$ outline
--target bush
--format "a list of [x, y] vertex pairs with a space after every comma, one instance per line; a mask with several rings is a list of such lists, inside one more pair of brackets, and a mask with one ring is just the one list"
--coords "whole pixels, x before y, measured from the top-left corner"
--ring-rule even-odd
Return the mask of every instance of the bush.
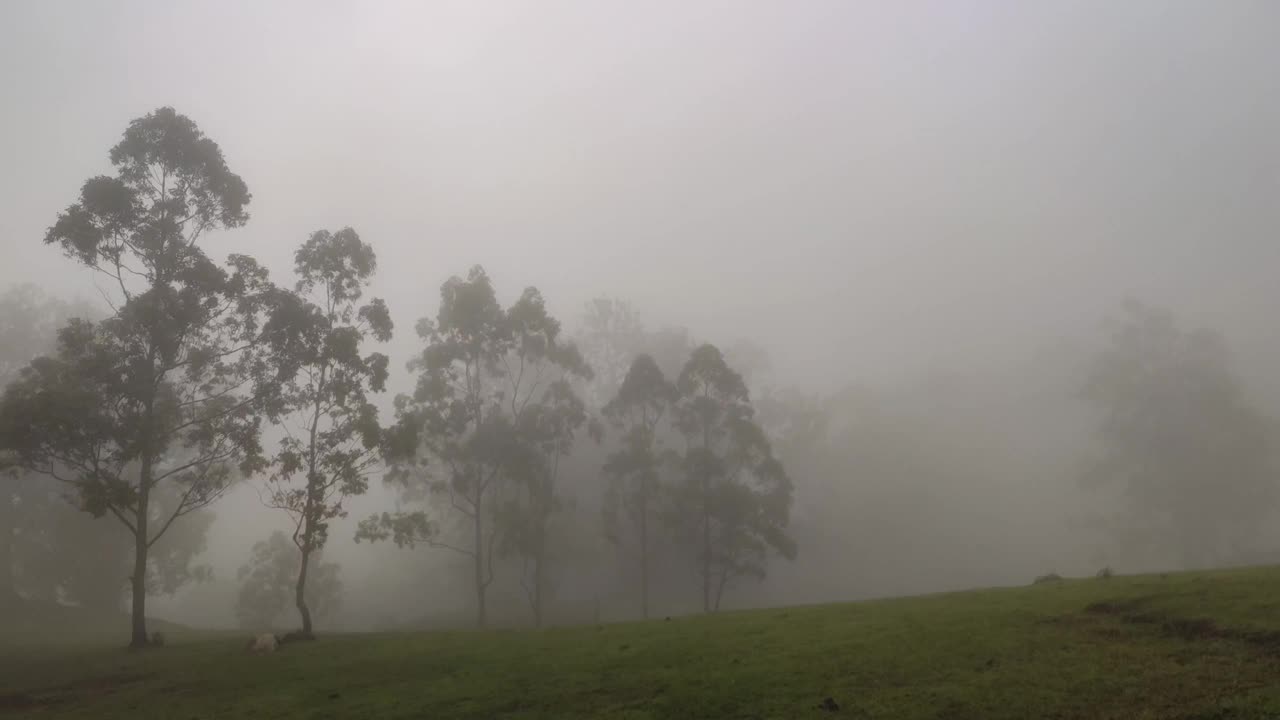
[[1097, 572], [1096, 577], [1100, 579], [1107, 580], [1111, 578], [1114, 574], [1113, 569], [1109, 566], [1105, 566]]
[[1055, 573], [1052, 572], [1047, 574], [1036, 577], [1032, 585], [1038, 585], [1061, 582], [1063, 578]]

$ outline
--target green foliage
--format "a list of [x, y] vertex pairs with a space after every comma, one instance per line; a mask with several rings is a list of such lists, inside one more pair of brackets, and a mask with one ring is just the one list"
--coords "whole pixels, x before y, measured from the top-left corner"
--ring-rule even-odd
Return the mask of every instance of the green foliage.
[[[253, 545], [250, 562], [239, 569], [238, 575], [241, 585], [236, 604], [236, 615], [241, 627], [253, 630], [260, 630], [278, 627], [293, 604], [296, 581], [301, 569], [301, 557], [297, 548], [285, 533], [276, 531], [266, 540]], [[324, 563], [318, 551], [309, 559], [312, 564], [306, 590], [306, 603], [318, 620], [331, 616], [340, 608], [342, 589], [337, 563]]]

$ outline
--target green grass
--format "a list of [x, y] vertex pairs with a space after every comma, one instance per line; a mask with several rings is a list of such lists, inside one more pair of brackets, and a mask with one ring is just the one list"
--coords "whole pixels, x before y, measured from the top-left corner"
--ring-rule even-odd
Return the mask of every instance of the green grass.
[[[1280, 716], [1280, 568], [1082, 580], [1047, 585], [840, 605], [781, 609], [596, 627], [551, 630], [326, 636], [312, 644], [290, 644], [274, 655], [250, 656], [243, 652], [244, 636], [172, 631], [167, 648], [131, 654], [96, 636], [76, 646], [45, 646], [0, 636], [0, 716], [88, 718], [633, 718], [1263, 718]], [[828, 696], [841, 706], [836, 713], [819, 708]]]

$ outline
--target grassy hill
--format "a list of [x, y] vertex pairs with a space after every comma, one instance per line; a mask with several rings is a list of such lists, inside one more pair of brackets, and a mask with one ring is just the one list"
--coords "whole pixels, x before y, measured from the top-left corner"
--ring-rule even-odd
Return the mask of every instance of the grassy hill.
[[94, 638], [71, 648], [0, 640], [0, 716], [88, 718], [803, 718], [1263, 718], [1280, 716], [1280, 569], [1267, 568], [1162, 576], [1122, 577], [841, 605], [795, 608], [559, 630], [350, 635], [330, 636], [267, 656], [246, 656], [241, 636], [174, 631], [165, 649], [130, 654]]

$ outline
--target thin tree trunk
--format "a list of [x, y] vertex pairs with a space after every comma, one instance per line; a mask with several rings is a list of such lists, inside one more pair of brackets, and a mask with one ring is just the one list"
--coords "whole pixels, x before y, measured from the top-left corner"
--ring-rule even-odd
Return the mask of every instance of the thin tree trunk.
[[301, 564], [295, 590], [295, 603], [300, 615], [302, 623], [302, 634], [309, 639], [313, 633], [312, 616], [306, 601], [305, 590], [308, 574], [310, 557], [311, 553], [309, 549], [301, 548]]
[[[14, 551], [14, 539], [17, 522], [17, 513], [11, 493], [0, 485], [0, 602], [18, 599], [16, 569]], [[20, 492], [24, 483], [21, 477], [13, 479], [13, 492]], [[5, 478], [0, 473], [0, 484], [5, 483]]]
[[714, 607], [715, 612], [719, 610], [724, 591], [729, 578], [728, 570], [721, 575], [715, 596]]
[[[703, 486], [702, 491], [703, 509], [703, 568], [702, 566], [704, 612], [711, 613], [711, 552], [710, 499], [711, 469], [709, 463], [703, 472]], [[708, 463], [711, 453], [709, 424], [704, 421], [704, 449], [707, 455], [703, 459], [703, 463]]]
[[712, 609], [711, 604], [711, 556], [710, 551], [711, 543], [709, 510], [707, 506], [707, 502], [704, 498], [703, 527], [703, 568], [702, 566], [704, 612], [710, 613]]
[[[319, 516], [323, 509], [319, 506], [322, 501], [322, 490], [318, 487], [321, 481], [316, 472], [318, 427], [322, 409], [322, 402], [317, 398], [314, 407], [313, 417], [309, 433], [307, 489], [307, 499], [303, 509], [302, 527], [303, 533], [300, 544], [295, 534], [294, 541], [298, 543], [301, 554], [301, 562], [295, 590], [295, 605], [299, 612], [302, 622], [302, 632], [305, 638], [312, 638], [313, 631], [311, 614], [306, 601], [305, 590], [315, 528], [311, 519]], [[328, 368], [327, 364], [321, 367], [320, 386], [324, 386]]]
[[484, 545], [481, 495], [477, 492], [474, 507], [475, 513], [473, 525], [474, 529], [474, 576], [477, 607], [477, 627], [483, 629], [487, 624], [486, 607], [486, 586], [484, 576]]
[[150, 643], [146, 627], [146, 577], [148, 554], [148, 526], [149, 500], [152, 471], [152, 459], [149, 452], [144, 452], [142, 460], [135, 532], [135, 548], [134, 567], [131, 579], [131, 592], [132, 596], [131, 619], [132, 629], [130, 647], [136, 649], [146, 648]]
[[649, 562], [648, 551], [647, 512], [647, 487], [642, 487], [639, 512], [640, 550], [640, 568], [642, 619], [649, 619], [649, 585], [648, 569]]
[[[135, 543], [134, 569], [131, 579], [131, 635], [130, 648], [137, 649], [148, 647], [150, 642], [146, 627], [146, 576], [150, 543], [149, 530], [149, 501], [154, 482], [154, 468], [156, 449], [153, 443], [155, 430], [155, 417], [154, 413], [155, 393], [154, 386], [151, 394], [146, 400], [143, 410], [138, 493], [134, 527]], [[154, 352], [148, 359], [152, 367], [152, 378], [154, 375]]]
[[534, 622], [536, 628], [541, 628], [543, 624], [544, 591], [543, 586], [543, 561], [541, 548], [535, 558], [534, 577], [534, 600], [533, 604]]
[[17, 597], [16, 584], [14, 574], [13, 545], [12, 510], [10, 506], [10, 500], [7, 496], [0, 499], [4, 502], [0, 507], [0, 603]]

